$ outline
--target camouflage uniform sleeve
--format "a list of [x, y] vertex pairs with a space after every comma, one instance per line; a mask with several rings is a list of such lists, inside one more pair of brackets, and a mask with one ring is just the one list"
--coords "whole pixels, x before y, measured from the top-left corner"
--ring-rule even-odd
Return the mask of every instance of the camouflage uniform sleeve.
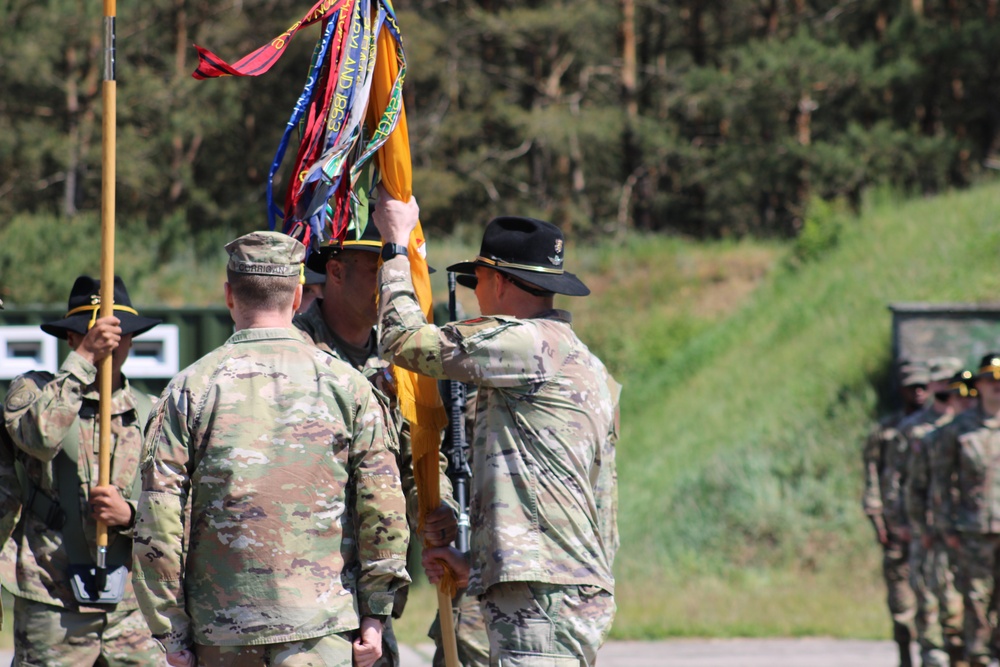
[[5, 402], [5, 424], [17, 446], [31, 456], [46, 462], [52, 461], [59, 452], [70, 428], [74, 425], [83, 401], [83, 389], [96, 380], [97, 368], [76, 353], [71, 352], [55, 377], [45, 373], [28, 373], [15, 380], [10, 389]]
[[869, 433], [864, 444], [863, 451], [864, 479], [864, 486], [862, 498], [862, 507], [865, 514], [871, 517], [883, 515], [883, 505], [881, 496], [880, 475], [883, 453], [883, 441], [881, 435], [882, 427], [877, 427]]
[[438, 327], [427, 322], [414, 294], [407, 257], [399, 256], [383, 264], [380, 270], [380, 327], [379, 346], [382, 357], [403, 368], [437, 379], [446, 379], [494, 387], [519, 387], [547, 380], [551, 369], [539, 362], [537, 343], [532, 333], [517, 321], [503, 318], [480, 318]]
[[21, 490], [15, 466], [15, 446], [5, 430], [0, 429], [0, 549], [5, 544], [13, 532], [20, 517], [21, 503]]
[[395, 591], [410, 581], [406, 568], [406, 557], [409, 535], [406, 519], [406, 506], [402, 492], [387, 410], [374, 396], [366, 381], [354, 420], [350, 459], [351, 477], [355, 507], [359, 570], [357, 584], [358, 609], [362, 616], [391, 615]]
[[141, 467], [142, 487], [135, 520], [133, 554], [133, 583], [138, 602], [152, 635], [170, 652], [190, 647], [193, 642], [192, 622], [186, 611], [183, 576], [185, 509], [190, 484], [189, 471], [189, 448], [190, 434], [187, 416], [188, 393], [168, 387], [151, 420], [144, 444]]
[[932, 500], [934, 527], [939, 534], [955, 533], [955, 524], [954, 483], [953, 479], [957, 472], [957, 465], [960, 445], [957, 436], [957, 431], [950, 424], [937, 431], [934, 443], [934, 457], [931, 473], [930, 489], [933, 495]]
[[617, 443], [619, 438], [620, 408], [618, 404], [620, 387], [615, 387], [615, 415], [611, 431], [597, 455], [595, 465], [597, 472], [594, 495], [597, 508], [598, 529], [607, 553], [608, 563], [613, 562], [619, 546], [619, 537], [617, 525], [618, 501], [617, 476], [615, 459]]
[[930, 484], [930, 462], [928, 454], [928, 445], [933, 436], [933, 432], [921, 438], [914, 438], [911, 443], [911, 451], [906, 486], [904, 491], [906, 495], [906, 504], [910, 525], [913, 535], [919, 537], [930, 526], [928, 521], [930, 506], [928, 499]]

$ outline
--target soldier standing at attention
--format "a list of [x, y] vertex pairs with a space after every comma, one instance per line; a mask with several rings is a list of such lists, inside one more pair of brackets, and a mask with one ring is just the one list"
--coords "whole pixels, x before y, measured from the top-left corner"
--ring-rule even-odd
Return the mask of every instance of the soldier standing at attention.
[[573, 333], [568, 312], [553, 309], [554, 293], [583, 296], [590, 290], [563, 266], [565, 240], [553, 224], [528, 218], [504, 217], [493, 220], [485, 230], [479, 258], [450, 267], [467, 287], [474, 284], [482, 317], [438, 327], [427, 322], [414, 295], [406, 246], [420, 214], [414, 200], [404, 204], [381, 192], [374, 219], [384, 240], [380, 273], [380, 347], [385, 357], [401, 367], [439, 379], [452, 379], [477, 385], [479, 391], [473, 444], [470, 594], [479, 596], [489, 635], [491, 664], [575, 666], [595, 664], [597, 651], [610, 629], [615, 612], [612, 564], [618, 546], [615, 453], [620, 388], [601, 363]]
[[[307, 263], [307, 269], [324, 275], [322, 295], [304, 312], [294, 318], [293, 323], [319, 348], [360, 372], [389, 400], [395, 426], [399, 426], [397, 463], [400, 473], [402, 489], [407, 502], [407, 515], [411, 530], [416, 531], [419, 509], [412, 460], [409, 426], [399, 413], [394, 385], [388, 362], [379, 358], [375, 326], [377, 322], [377, 268], [382, 243], [375, 225], [369, 223], [359, 239], [336, 240], [312, 254]], [[456, 536], [457, 526], [451, 483], [446, 473], [447, 460], [441, 455], [439, 480], [442, 503], [440, 508], [426, 517], [424, 526], [427, 543], [432, 546], [448, 545]], [[399, 648], [389, 618], [383, 629], [383, 655], [377, 663], [377, 667], [400, 667]], [[391, 618], [399, 618], [403, 613], [407, 599], [408, 587], [397, 589]]]
[[958, 567], [964, 588], [964, 622], [966, 657], [971, 667], [986, 667], [997, 654], [996, 635], [996, 609], [1000, 599], [995, 593], [1000, 565], [1000, 352], [983, 356], [975, 383], [980, 402], [978, 409], [966, 411], [938, 431], [934, 447], [941, 463], [934, 468], [932, 487], [940, 490], [940, 511], [933, 517], [947, 545], [958, 554]]
[[[922, 540], [931, 553], [927, 560], [927, 581], [938, 602], [941, 639], [949, 657], [950, 667], [968, 667], [965, 657], [964, 634], [964, 595], [967, 587], [958, 567], [958, 554], [945, 543], [937, 528], [936, 516], [941, 510], [942, 491], [939, 486], [940, 481], [934, 473], [941, 465], [940, 448], [937, 443], [938, 428], [915, 442], [908, 487], [908, 506], [911, 516], [911, 524], [922, 523]], [[978, 404], [973, 372], [963, 369], [953, 376], [948, 386], [947, 401], [953, 415], [959, 415], [968, 410], [976, 410]]]
[[[100, 318], [100, 280], [80, 275], [71, 289], [66, 317], [40, 326], [46, 333], [67, 340], [71, 351], [55, 375], [42, 371], [28, 372], [13, 381], [4, 406], [5, 426], [13, 444], [9, 463], [16, 471], [23, 502], [19, 520], [0, 557], [0, 579], [14, 598], [14, 664], [78, 667], [97, 664], [114, 666], [162, 664], [163, 656], [142, 619], [129, 576], [143, 426], [152, 408], [152, 398], [133, 389], [121, 372], [133, 338], [161, 322], [142, 316], [133, 308], [123, 281], [114, 278], [114, 316]], [[97, 487], [99, 458], [99, 410], [98, 363], [110, 354], [112, 361], [111, 430], [111, 484]], [[108, 526], [107, 586], [99, 596], [90, 573], [96, 553], [96, 526], [98, 519]]]
[[915, 596], [910, 584], [909, 561], [910, 530], [900, 497], [902, 492], [900, 481], [904, 474], [907, 457], [907, 444], [898, 431], [899, 423], [907, 416], [920, 410], [926, 401], [928, 378], [926, 366], [920, 362], [899, 361], [900, 395], [903, 405], [902, 409], [881, 420], [870, 433], [864, 445], [863, 456], [865, 478], [862, 502], [863, 510], [872, 523], [877, 539], [883, 550], [883, 573], [887, 588], [887, 601], [893, 624], [893, 638], [898, 647], [900, 667], [912, 667], [910, 648], [915, 610]]
[[903, 419], [897, 428], [907, 443], [909, 464], [902, 482], [904, 489], [902, 500], [907, 512], [911, 531], [910, 556], [910, 583], [916, 597], [915, 625], [923, 667], [949, 667], [951, 659], [941, 626], [949, 628], [953, 647], [951, 653], [962, 650], [960, 638], [962, 618], [961, 599], [952, 587], [953, 596], [942, 603], [937, 593], [941, 586], [936, 582], [945, 577], [951, 577], [945, 545], [934, 537], [934, 532], [930, 524], [930, 461], [925, 440], [932, 432], [951, 421], [965, 405], [959, 392], [950, 390], [952, 378], [962, 370], [962, 361], [951, 356], [928, 360], [928, 391], [933, 397], [931, 404]]
[[[154, 636], [165, 646], [171, 665], [240, 666], [320, 664], [347, 667], [354, 665], [370, 667], [381, 654], [381, 627], [392, 610], [394, 591], [409, 581], [405, 568], [408, 531], [388, 415], [364, 376], [312, 345], [291, 323], [301, 297], [300, 275], [305, 249], [300, 242], [280, 233], [255, 232], [230, 242], [225, 297], [237, 330], [227, 343], [180, 373], [166, 388], [148, 429], [142, 463], [143, 487], [136, 522], [135, 585], [142, 611]], [[184, 506], [190, 498], [190, 543], [185, 545]]]

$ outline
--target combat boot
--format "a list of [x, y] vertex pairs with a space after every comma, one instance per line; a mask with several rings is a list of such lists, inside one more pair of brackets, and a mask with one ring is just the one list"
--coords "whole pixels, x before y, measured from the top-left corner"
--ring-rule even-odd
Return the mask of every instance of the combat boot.
[[910, 650], [911, 636], [910, 630], [905, 624], [893, 623], [893, 638], [898, 647], [899, 651], [900, 667], [913, 667]]

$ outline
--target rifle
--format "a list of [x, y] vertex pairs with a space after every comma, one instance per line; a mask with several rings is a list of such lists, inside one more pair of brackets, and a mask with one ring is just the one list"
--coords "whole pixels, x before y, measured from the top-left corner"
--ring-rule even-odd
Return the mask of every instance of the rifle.
[[[453, 484], [454, 496], [459, 509], [456, 549], [467, 554], [470, 548], [469, 542], [470, 522], [468, 510], [468, 484], [471, 477], [471, 471], [468, 463], [465, 427], [466, 389], [464, 383], [448, 379], [445, 383], [446, 404], [449, 416], [446, 438], [448, 465], [447, 473]], [[448, 277], [449, 301], [449, 320], [457, 321], [456, 284], [456, 276], [454, 272], [449, 272]]]

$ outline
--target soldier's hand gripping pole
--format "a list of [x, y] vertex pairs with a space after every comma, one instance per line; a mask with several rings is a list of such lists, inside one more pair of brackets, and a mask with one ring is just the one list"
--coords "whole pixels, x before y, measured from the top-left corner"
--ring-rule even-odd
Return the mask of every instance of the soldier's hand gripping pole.
[[[115, 45], [116, 0], [104, 0], [104, 77], [102, 87], [103, 119], [102, 128], [102, 204], [101, 227], [102, 234], [101, 251], [101, 298], [100, 317], [108, 317], [114, 315], [114, 260], [116, 149], [116, 116]], [[100, 373], [99, 394], [100, 398], [99, 419], [99, 485], [104, 486], [110, 484], [110, 457], [112, 374], [112, 354], [100, 361]], [[107, 524], [99, 521], [97, 527], [96, 581], [95, 585], [99, 593], [105, 587], [107, 571], [106, 561], [108, 544]]]

